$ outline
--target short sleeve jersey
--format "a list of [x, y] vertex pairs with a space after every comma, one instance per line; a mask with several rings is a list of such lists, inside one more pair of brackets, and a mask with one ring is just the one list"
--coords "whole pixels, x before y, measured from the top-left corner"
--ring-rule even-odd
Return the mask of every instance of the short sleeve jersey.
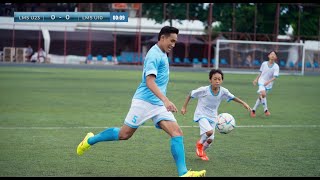
[[[274, 77], [278, 77], [279, 75], [279, 68], [278, 64], [274, 62], [271, 66], [268, 65], [268, 61], [266, 61], [261, 64], [260, 71], [261, 74], [259, 78], [258, 83], [259, 85], [263, 85], [266, 81], [268, 81]], [[272, 88], [273, 82], [275, 81], [272, 81], [269, 85], [268, 83], [268, 88]]]
[[146, 82], [146, 77], [151, 74], [155, 75], [156, 76], [155, 81], [161, 92], [166, 96], [168, 81], [169, 83], [169, 66], [168, 57], [166, 53], [161, 50], [157, 44], [154, 44], [147, 53], [144, 61], [144, 65], [142, 74], [142, 78], [141, 82], [136, 91], [133, 97], [133, 99], [140, 99], [156, 105], [164, 105], [162, 101], [147, 87]]
[[200, 118], [205, 118], [209, 120], [212, 123], [218, 114], [218, 109], [221, 102], [223, 100], [229, 101], [236, 97], [235, 96], [229, 92], [229, 90], [223, 87], [220, 87], [218, 94], [214, 94], [212, 90], [211, 85], [210, 85], [208, 86], [199, 87], [198, 89], [192, 90], [190, 96], [193, 98], [197, 98], [198, 100], [197, 106], [194, 115], [194, 121], [197, 121], [196, 122], [200, 120]]

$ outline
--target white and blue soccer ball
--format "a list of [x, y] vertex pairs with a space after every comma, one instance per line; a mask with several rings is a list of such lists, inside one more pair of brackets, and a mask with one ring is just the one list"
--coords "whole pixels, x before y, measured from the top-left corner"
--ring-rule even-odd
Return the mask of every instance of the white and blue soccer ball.
[[222, 113], [218, 115], [217, 120], [216, 126], [215, 126], [218, 132], [220, 132], [222, 134], [227, 134], [231, 132], [236, 126], [236, 123], [234, 118], [231, 114], [227, 113]]

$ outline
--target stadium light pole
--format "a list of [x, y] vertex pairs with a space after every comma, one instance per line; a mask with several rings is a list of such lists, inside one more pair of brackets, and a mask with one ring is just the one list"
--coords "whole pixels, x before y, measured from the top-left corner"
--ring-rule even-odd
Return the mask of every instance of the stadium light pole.
[[[189, 56], [189, 50], [190, 42], [189, 44], [190, 36], [191, 35], [187, 34], [187, 41], [183, 44], [185, 44], [185, 58], [188, 58]], [[187, 24], [186, 30], [188, 33], [189, 18], [189, 3], [187, 3], [186, 6], [186, 14]]]
[[[236, 11], [236, 3], [231, 4], [233, 5], [232, 20], [232, 39], [235, 40], [235, 35], [236, 27], [235, 23], [236, 23], [235, 15]], [[234, 53], [230, 53], [230, 62], [232, 68], [233, 66]], [[231, 44], [232, 48], [238, 48], [233, 44]]]
[[275, 33], [274, 41], [277, 42], [278, 42], [279, 27], [279, 17], [280, 3], [277, 3], [276, 12], [275, 20], [274, 29], [274, 35]]
[[166, 4], [168, 3], [163, 3], [163, 23], [166, 19]]
[[77, 12], [78, 12], [82, 11], [80, 10], [81, 6], [80, 4], [82, 3], [78, 3], [77, 6]]
[[37, 52], [41, 47], [41, 32], [42, 34], [41, 29], [41, 25], [39, 26], [38, 39], [38, 49]]
[[64, 64], [66, 64], [66, 59], [67, 51], [66, 53], [67, 49], [67, 26], [65, 26], [64, 37]]
[[141, 25], [142, 9], [142, 3], [139, 3], [139, 7], [138, 9], [139, 13], [138, 22], [138, 63], [139, 65], [143, 62], [139, 61], [141, 60], [140, 58], [142, 53], [141, 52]]
[[[113, 56], [115, 60], [116, 58], [118, 62], [117, 51], [117, 22], [114, 23], [113, 38]], [[119, 56], [121, 55], [119, 54], [118, 54]], [[114, 8], [113, 10], [115, 10]], [[119, 53], [121, 53], [120, 51]]]
[[298, 42], [300, 42], [300, 24], [301, 16], [300, 18], [301, 14], [301, 5], [302, 4], [298, 3]]
[[[275, 42], [278, 42], [279, 28], [279, 21], [280, 7], [280, 3], [277, 3], [276, 8], [276, 14], [275, 18], [274, 31], [275, 36], [274, 39]], [[275, 51], [278, 51], [279, 46], [277, 45], [275, 45]]]
[[[116, 51], [117, 47], [117, 40], [116, 25], [117, 24], [115, 21], [114, 25], [113, 40], [113, 44], [114, 42], [113, 47], [113, 51], [114, 49], [113, 53], [113, 57], [116, 58], [117, 56], [117, 49]], [[119, 53], [121, 53], [120, 51]]]
[[13, 24], [12, 35], [12, 47], [15, 47], [15, 24]]
[[[89, 22], [89, 30], [88, 34], [89, 32], [88, 37], [88, 54], [91, 54], [92, 37], [91, 26], [91, 22]], [[93, 3], [90, 3], [89, 7], [90, 5], [90, 12], [94, 11], [93, 10]]]
[[208, 68], [210, 68], [211, 60], [211, 45], [212, 41], [211, 43], [212, 29], [212, 3], [209, 3], [209, 12], [208, 27]]
[[233, 6], [232, 21], [232, 39], [235, 40], [235, 34], [234, 36], [235, 30], [235, 3], [232, 4]]
[[255, 10], [254, 23], [254, 41], [256, 41], [256, 35], [257, 21], [257, 3], [255, 3]]

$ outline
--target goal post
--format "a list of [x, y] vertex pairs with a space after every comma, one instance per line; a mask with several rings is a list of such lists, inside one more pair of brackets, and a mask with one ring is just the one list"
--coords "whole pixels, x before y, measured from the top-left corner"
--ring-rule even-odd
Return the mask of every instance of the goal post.
[[224, 71], [228, 71], [236, 73], [252, 74], [258, 72], [260, 68], [260, 66], [264, 61], [268, 61], [268, 54], [272, 51], [276, 51], [278, 56], [278, 60], [276, 61], [280, 68], [280, 74], [304, 75], [305, 63], [305, 47], [303, 43], [274, 42], [256, 41], [230, 40], [223, 40], [219, 39], [216, 43], [215, 52], [215, 56], [214, 60], [215, 64], [215, 68], [225, 68]]

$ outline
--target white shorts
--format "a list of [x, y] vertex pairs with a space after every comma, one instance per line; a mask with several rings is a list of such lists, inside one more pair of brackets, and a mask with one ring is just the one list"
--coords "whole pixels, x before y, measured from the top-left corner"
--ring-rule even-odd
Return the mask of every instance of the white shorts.
[[266, 86], [264, 86], [265, 81], [261, 80], [259, 80], [258, 84], [258, 88], [257, 93], [260, 94], [262, 90], [263, 91], [266, 91], [266, 93], [272, 89], [273, 83], [273, 82], [270, 83]]
[[161, 129], [158, 123], [162, 120], [176, 121], [176, 120], [172, 112], [168, 111], [167, 110], [165, 106], [154, 105], [148, 102], [138, 99], [132, 99], [132, 101], [130, 109], [125, 119], [124, 123], [130, 127], [133, 128], [137, 128], [146, 122], [147, 120], [152, 119], [153, 123], [154, 123], [155, 127]]
[[259, 95], [261, 92], [262, 91], [266, 91], [266, 93], [271, 90], [271, 88], [267, 88], [267, 87], [263, 85], [259, 85], [257, 92]]
[[204, 118], [202, 118], [197, 122], [199, 123], [200, 131], [200, 136], [205, 133], [209, 131], [213, 130], [213, 135], [215, 131], [215, 126], [217, 118], [214, 119], [214, 122], [210, 123], [208, 119]]

